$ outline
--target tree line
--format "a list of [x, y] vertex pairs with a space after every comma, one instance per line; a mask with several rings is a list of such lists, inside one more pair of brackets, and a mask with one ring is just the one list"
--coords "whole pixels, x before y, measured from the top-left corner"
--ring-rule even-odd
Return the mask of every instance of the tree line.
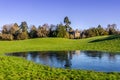
[[92, 27], [88, 29], [81, 31], [77, 29], [75, 30], [73, 30], [71, 26], [70, 27], [71, 22], [67, 16], [64, 19], [64, 24], [61, 23], [56, 25], [50, 24], [52, 25], [45, 24], [41, 26], [35, 27], [37, 26], [33, 25], [29, 27], [28, 26], [26, 21], [22, 22], [21, 23], [20, 25], [16, 24], [18, 23], [10, 24], [3, 25], [2, 30], [0, 34], [0, 39], [3, 40], [22, 40], [30, 38], [35, 38], [50, 37], [58, 37], [63, 38], [76, 39], [85, 38], [97, 36], [109, 35], [113, 35], [120, 34], [120, 31], [118, 30], [117, 29], [117, 25], [115, 24], [110, 24], [106, 27], [108, 28], [104, 28], [100, 25], [99, 25], [96, 27]]

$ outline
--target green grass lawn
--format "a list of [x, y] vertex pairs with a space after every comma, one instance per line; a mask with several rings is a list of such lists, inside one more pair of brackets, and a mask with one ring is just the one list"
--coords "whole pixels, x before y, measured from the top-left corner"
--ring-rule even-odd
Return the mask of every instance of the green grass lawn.
[[47, 51], [66, 50], [90, 50], [105, 51], [120, 52], [120, 36], [97, 36], [99, 37], [95, 37], [84, 39], [72, 39], [54, 38], [40, 38], [24, 40], [14, 41], [0, 41], [0, 56], [0, 80], [40, 80], [38, 79], [47, 80], [120, 80], [120, 73], [108, 73], [89, 71], [79, 70], [75, 70], [63, 69], [49, 68], [51, 67], [41, 65], [28, 61], [21, 58], [12, 57], [4, 56], [5, 53], [14, 52], [33, 51]]
[[120, 51], [120, 36], [98, 36], [100, 37], [95, 37], [84, 39], [73, 39], [57, 38], [43, 38], [29, 39], [25, 40], [13, 41], [0, 41], [0, 50], [1, 48], [0, 52], [1, 54], [11, 52], [27, 51], [46, 51], [50, 50], [51, 51], [56, 50], [54, 51], [59, 50], [95, 50], [102, 51], [100, 50], [105, 51], [110, 51], [114, 52], [113, 51], [117, 52]]

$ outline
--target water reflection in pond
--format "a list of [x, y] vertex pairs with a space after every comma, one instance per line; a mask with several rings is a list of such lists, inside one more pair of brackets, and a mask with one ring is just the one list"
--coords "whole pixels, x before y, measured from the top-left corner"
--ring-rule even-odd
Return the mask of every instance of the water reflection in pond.
[[41, 51], [39, 52], [24, 52], [14, 53], [8, 54], [6, 55], [13, 56], [23, 57], [27, 59], [27, 60], [31, 60], [37, 63], [48, 65], [52, 67], [66, 68], [77, 69], [93, 70], [98, 71], [110, 72], [117, 71], [115, 72], [120, 72], [120, 53], [108, 53], [104, 52], [92, 51]]

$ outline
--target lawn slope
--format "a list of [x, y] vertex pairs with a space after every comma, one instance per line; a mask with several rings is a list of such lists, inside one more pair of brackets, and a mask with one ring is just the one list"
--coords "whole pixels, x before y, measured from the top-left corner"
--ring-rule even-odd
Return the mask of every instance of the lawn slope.
[[0, 56], [0, 80], [120, 80], [120, 73], [109, 73], [97, 72], [91, 71], [79, 70], [75, 70], [63, 69], [51, 68], [47, 66], [39, 65], [41, 64], [36, 64], [32, 62], [27, 61], [23, 59], [14, 57], [4, 57]]
[[13, 52], [26, 51], [39, 51], [58, 50], [96, 50], [101, 51], [99, 50], [106, 51], [114, 51], [119, 52], [120, 50], [120, 44], [119, 46], [120, 40], [120, 36], [97, 36], [99, 37], [95, 37], [84, 39], [74, 40], [70, 39], [54, 38], [41, 38], [24, 40], [16, 41], [0, 41], [0, 55], [1, 53], [0, 60], [0, 80], [120, 80], [120, 73], [107, 73], [90, 71], [78, 70], [60, 69], [55, 68], [51, 68], [47, 66], [45, 66], [28, 61], [21, 58], [12, 57], [4, 56], [5, 53]]
[[98, 50], [107, 51], [113, 51], [117, 52], [120, 51], [120, 36], [116, 35], [118, 36], [103, 36], [95, 37], [84, 39], [79, 39], [77, 40], [73, 39], [57, 38], [42, 38], [30, 39], [26, 40], [14, 41], [0, 41], [0, 50], [1, 48], [0, 52], [1, 54], [11, 52], [27, 51], [46, 51], [51, 50], [49, 51], [58, 50], [96, 50], [100, 51]]

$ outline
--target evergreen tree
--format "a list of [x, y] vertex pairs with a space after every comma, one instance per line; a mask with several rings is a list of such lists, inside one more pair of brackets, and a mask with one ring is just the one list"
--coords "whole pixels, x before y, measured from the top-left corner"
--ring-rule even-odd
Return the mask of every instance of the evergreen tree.
[[28, 27], [27, 22], [23, 21], [25, 22], [21, 22], [20, 29], [22, 29], [22, 32], [27, 32]]
[[72, 28], [70, 26], [71, 22], [67, 16], [64, 18], [64, 20], [66, 31], [68, 31]]

